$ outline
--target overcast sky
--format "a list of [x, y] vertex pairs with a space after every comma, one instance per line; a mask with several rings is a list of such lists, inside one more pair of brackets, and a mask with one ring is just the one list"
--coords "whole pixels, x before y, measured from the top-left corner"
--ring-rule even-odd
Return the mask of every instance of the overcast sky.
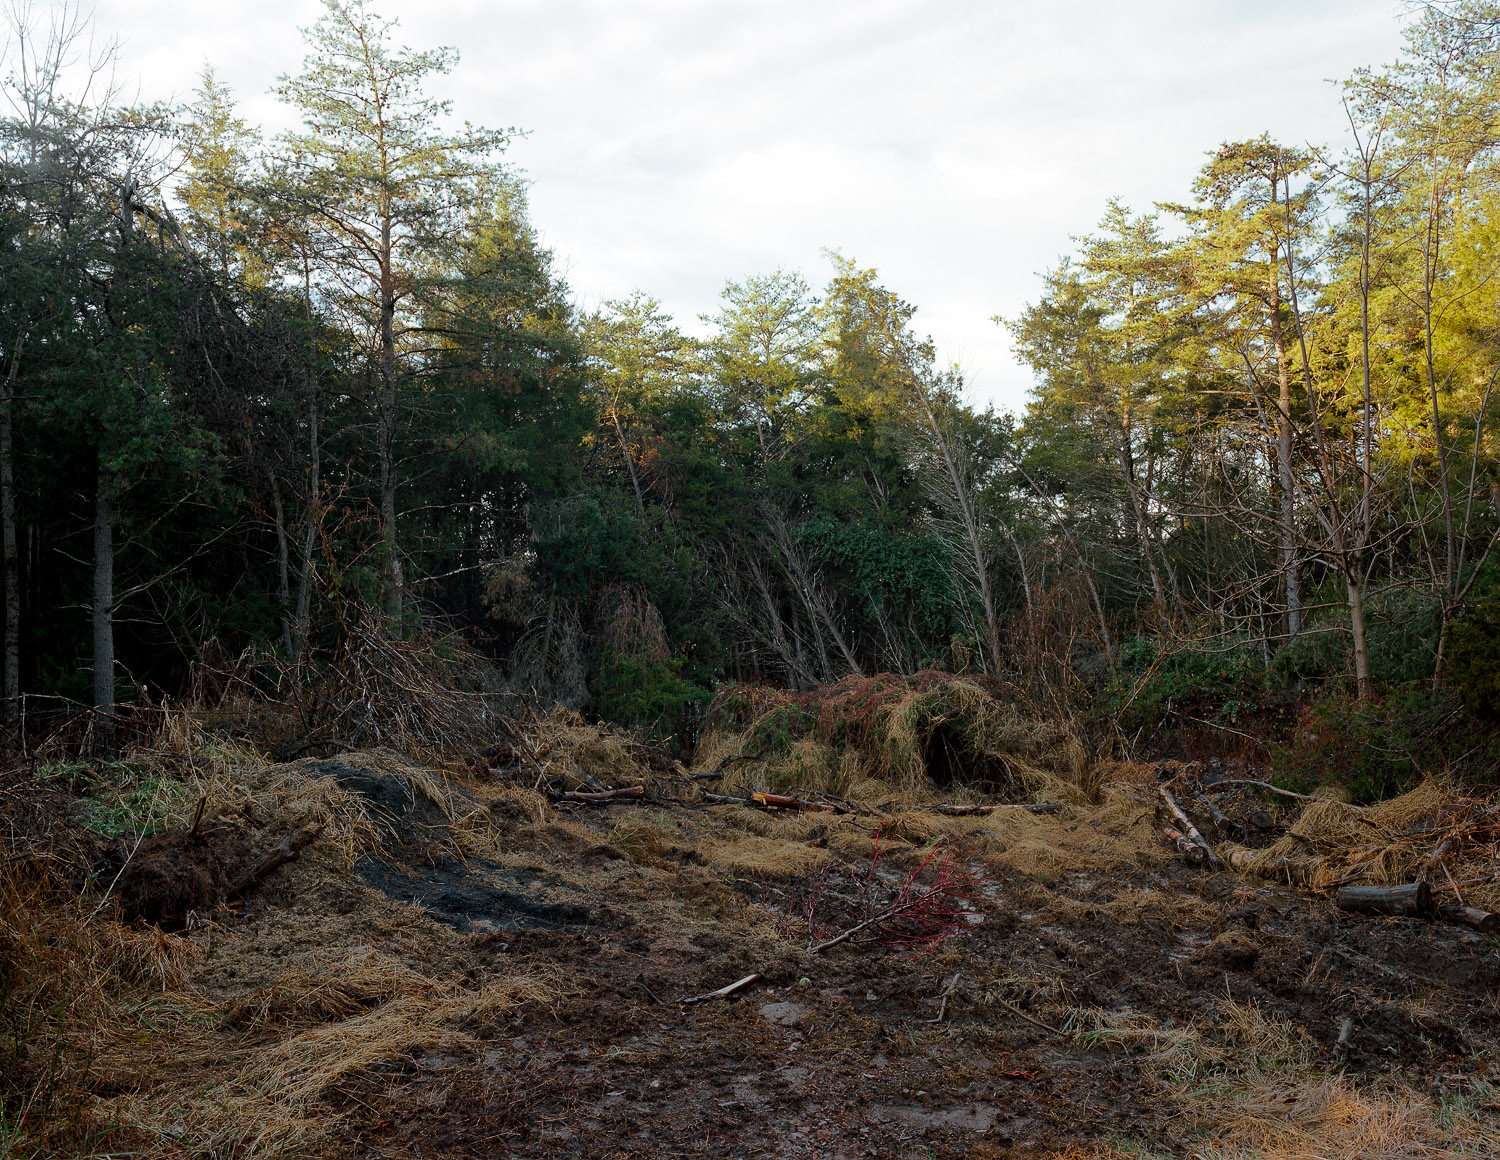
[[[660, 298], [687, 329], [699, 332], [726, 279], [792, 267], [820, 285], [829, 271], [820, 251], [829, 247], [879, 270], [884, 282], [919, 307], [916, 326], [966, 369], [973, 402], [1020, 408], [1031, 380], [991, 317], [1013, 315], [1038, 292], [1038, 275], [1099, 219], [1106, 198], [1120, 196], [1137, 209], [1183, 197], [1206, 152], [1221, 141], [1270, 133], [1288, 143], [1341, 141], [1345, 126], [1334, 80], [1395, 57], [1400, 43], [1399, 0], [817, 0], [385, 0], [379, 11], [401, 18], [401, 39], [415, 47], [456, 45], [462, 60], [438, 91], [454, 99], [456, 116], [479, 124], [528, 130], [508, 155], [530, 178], [532, 217], [583, 307], [641, 288]], [[319, 0], [98, 0], [96, 27], [122, 37], [122, 76], [139, 76], [143, 98], [188, 97], [207, 61], [236, 92], [248, 117], [274, 131], [290, 121], [267, 91], [280, 73], [297, 71], [305, 51], [299, 33], [323, 10]]]

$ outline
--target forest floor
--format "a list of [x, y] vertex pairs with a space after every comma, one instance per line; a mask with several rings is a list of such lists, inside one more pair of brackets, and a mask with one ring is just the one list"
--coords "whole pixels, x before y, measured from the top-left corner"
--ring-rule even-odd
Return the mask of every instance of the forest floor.
[[[1343, 913], [1321, 892], [1190, 864], [1161, 835], [1156, 783], [1201, 773], [1125, 763], [1093, 770], [1091, 794], [1048, 815], [1004, 806], [982, 815], [943, 815], [936, 799], [847, 813], [776, 811], [659, 793], [659, 800], [551, 801], [514, 775], [435, 770], [383, 749], [276, 766], [230, 745], [155, 769], [138, 760], [141, 783], [179, 785], [173, 809], [199, 824], [132, 853], [157, 869], [244, 863], [305, 825], [316, 840], [242, 896], [185, 916], [179, 933], [120, 927], [110, 1003], [68, 1034], [88, 1041], [79, 1100], [96, 1126], [92, 1154], [219, 1157], [285, 1154], [384, 1157], [757, 1157], [1342, 1158], [1500, 1156], [1500, 939], [1442, 920]], [[1319, 845], [1326, 860], [1356, 847], [1298, 833], [1299, 818], [1320, 808], [1240, 787], [1216, 797], [1230, 829], [1251, 846]], [[1488, 814], [1431, 785], [1399, 808], [1355, 818], [1371, 846]], [[1446, 878], [1465, 883], [1494, 869], [1493, 848], [1473, 843]], [[49, 946], [79, 937], [63, 908]], [[683, 1003], [754, 975], [728, 996]], [[810, 949], [873, 917], [842, 943]], [[7, 955], [20, 956], [12, 914]]]

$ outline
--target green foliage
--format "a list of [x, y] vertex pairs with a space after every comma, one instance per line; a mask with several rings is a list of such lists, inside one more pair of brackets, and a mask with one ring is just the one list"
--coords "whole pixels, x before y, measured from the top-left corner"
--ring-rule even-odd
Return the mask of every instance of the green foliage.
[[180, 821], [191, 806], [192, 790], [182, 783], [159, 774], [146, 772], [126, 763], [106, 765], [100, 772], [98, 791], [80, 802], [82, 824], [107, 838], [115, 839], [128, 835], [148, 836], [169, 823]]
[[1477, 605], [1465, 618], [1454, 623], [1450, 630], [1448, 676], [1467, 709], [1476, 716], [1488, 722], [1500, 721], [1500, 600]]
[[1450, 693], [1434, 693], [1429, 686], [1414, 685], [1366, 705], [1340, 696], [1329, 696], [1304, 708], [1293, 732], [1284, 743], [1271, 746], [1272, 766], [1277, 784], [1308, 790], [1331, 784], [1342, 787], [1354, 802], [1364, 803], [1382, 800], [1410, 789], [1425, 773], [1452, 767], [1456, 761], [1465, 761], [1460, 771], [1475, 776], [1489, 759], [1493, 740], [1470, 728], [1455, 724], [1455, 702]]
[[817, 552], [817, 558], [845, 570], [866, 614], [872, 616], [889, 607], [902, 617], [909, 610], [918, 618], [925, 638], [940, 640], [954, 629], [956, 595], [943, 546], [929, 536], [890, 531], [877, 525], [847, 523], [822, 512], [801, 529], [801, 538]]
[[611, 722], [639, 730], [655, 740], [668, 740], [674, 737], [680, 717], [686, 712], [701, 711], [712, 698], [711, 691], [682, 678], [682, 662], [675, 658], [655, 658], [647, 655], [609, 654], [594, 671], [592, 681], [600, 715]]
[[1248, 702], [1257, 702], [1263, 698], [1263, 671], [1254, 643], [1244, 640], [1212, 650], [1184, 650], [1164, 652], [1152, 641], [1140, 636], [1122, 643], [1117, 671], [1110, 680], [1099, 703], [1101, 710], [1128, 732], [1159, 725], [1176, 712], [1199, 718], [1233, 720]]

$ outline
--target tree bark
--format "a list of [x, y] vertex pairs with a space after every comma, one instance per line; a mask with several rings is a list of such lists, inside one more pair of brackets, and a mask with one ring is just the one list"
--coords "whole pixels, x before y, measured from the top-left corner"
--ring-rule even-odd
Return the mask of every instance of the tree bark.
[[319, 407], [316, 362], [315, 322], [311, 304], [310, 269], [304, 260], [304, 293], [309, 328], [307, 424], [308, 428], [308, 496], [299, 573], [292, 650], [294, 662], [300, 666], [306, 652], [310, 623], [310, 610], [312, 591], [316, 581], [317, 549], [321, 520]]
[[[1285, 339], [1281, 319], [1281, 304], [1279, 278], [1279, 253], [1273, 253], [1269, 320], [1278, 376], [1278, 431], [1276, 447], [1280, 492], [1280, 550], [1285, 591], [1288, 637], [1298, 636], [1302, 625], [1302, 608], [1300, 596], [1300, 576], [1296, 556], [1295, 533], [1295, 481], [1293, 465], [1293, 430], [1291, 414], [1291, 377], [1286, 355]], [[1272, 205], [1276, 203], [1278, 193], [1274, 177], [1272, 183]]]
[[18, 718], [20, 701], [20, 651], [21, 605], [20, 568], [14, 473], [14, 449], [13, 406], [24, 337], [19, 337], [10, 352], [10, 361], [3, 394], [0, 398], [0, 540], [4, 561], [4, 593], [3, 720], [11, 723]]
[[281, 618], [284, 647], [291, 653], [293, 645], [293, 633], [290, 618], [291, 606], [289, 544], [286, 526], [284, 505], [279, 482], [274, 467], [268, 467], [268, 476], [271, 488], [277, 545], [278, 579], [278, 602], [281, 609]]
[[395, 632], [401, 632], [404, 598], [404, 579], [399, 553], [396, 505], [397, 474], [394, 459], [395, 430], [397, 418], [397, 369], [395, 347], [395, 312], [396, 296], [392, 263], [392, 224], [388, 211], [382, 219], [380, 304], [381, 388], [378, 410], [379, 502], [385, 555], [386, 589], [386, 614]]
[[98, 730], [95, 748], [103, 756], [114, 752], [115, 675], [116, 670], [112, 615], [114, 596], [114, 553], [112, 539], [112, 518], [108, 475], [101, 470], [97, 481], [94, 524], [93, 617], [93, 698], [98, 720]]

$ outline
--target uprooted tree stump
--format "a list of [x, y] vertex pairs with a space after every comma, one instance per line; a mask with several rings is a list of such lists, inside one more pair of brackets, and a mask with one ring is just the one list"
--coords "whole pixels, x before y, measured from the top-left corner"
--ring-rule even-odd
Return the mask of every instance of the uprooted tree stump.
[[200, 827], [196, 824], [190, 829], [174, 829], [149, 838], [127, 857], [114, 886], [123, 920], [145, 922], [170, 932], [185, 928], [190, 914], [209, 911], [228, 898], [245, 893], [257, 886], [270, 872], [294, 858], [322, 832], [322, 825], [306, 825], [287, 834], [282, 840], [253, 859], [249, 857], [237, 832], [227, 827]]

